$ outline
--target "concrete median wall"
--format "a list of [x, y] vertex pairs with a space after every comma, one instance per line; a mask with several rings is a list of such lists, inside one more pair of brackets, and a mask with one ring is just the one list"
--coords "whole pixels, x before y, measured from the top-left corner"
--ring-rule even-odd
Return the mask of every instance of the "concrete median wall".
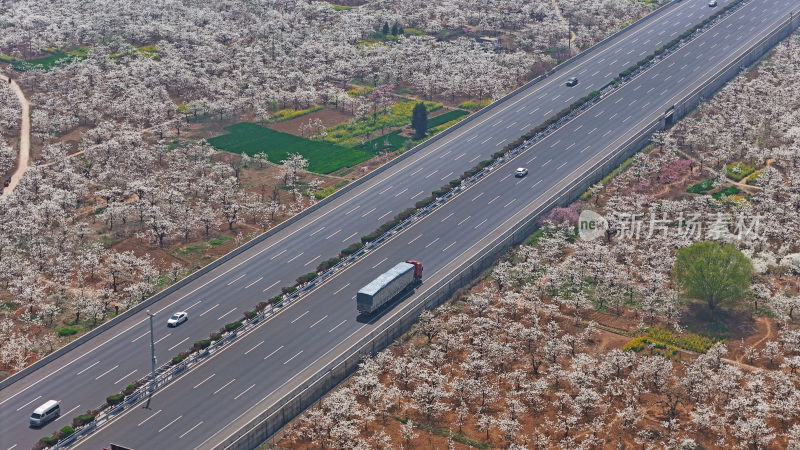
[[[405, 306], [403, 314], [395, 320], [380, 327], [354, 345], [344, 355], [317, 372], [307, 383], [300, 386], [284, 397], [284, 401], [264, 412], [216, 448], [223, 449], [254, 449], [276, 434], [290, 421], [315, 403], [355, 371], [360, 361], [375, 354], [388, 346], [412, 327], [423, 310], [434, 308], [449, 299], [456, 290], [467, 285], [513, 247], [521, 243], [537, 229], [537, 219], [554, 206], [564, 206], [574, 201], [584, 192], [627, 159], [647, 145], [653, 132], [664, 129], [666, 120], [662, 117], [653, 121], [629, 139], [608, 157], [590, 169], [574, 183], [555, 195], [551, 201], [538, 207], [510, 231], [495, 239], [470, 259], [441, 271], [451, 275], [441, 280], [428, 280], [426, 289], [430, 294], [417, 296], [410, 304]], [[676, 120], [690, 113], [702, 101], [710, 97], [745, 67], [757, 61], [776, 44], [791, 34], [800, 24], [800, 13], [788, 14], [786, 21], [774, 31], [754, 44], [747, 52], [724, 67], [713, 77], [675, 104], [674, 116]]]

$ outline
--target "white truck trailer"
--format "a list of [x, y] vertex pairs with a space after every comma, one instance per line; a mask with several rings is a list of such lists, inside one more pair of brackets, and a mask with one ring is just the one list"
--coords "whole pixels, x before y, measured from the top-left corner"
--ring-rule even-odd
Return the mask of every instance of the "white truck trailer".
[[417, 261], [407, 261], [399, 263], [386, 272], [382, 274], [358, 291], [356, 299], [358, 313], [368, 315], [373, 313], [405, 291], [421, 282], [422, 274], [422, 264]]

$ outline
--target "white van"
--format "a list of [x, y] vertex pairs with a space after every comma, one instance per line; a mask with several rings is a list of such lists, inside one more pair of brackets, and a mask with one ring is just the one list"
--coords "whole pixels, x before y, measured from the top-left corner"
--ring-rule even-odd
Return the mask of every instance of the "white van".
[[30, 426], [39, 427], [44, 425], [58, 417], [60, 414], [60, 405], [58, 401], [53, 400], [49, 400], [34, 410], [34, 411], [30, 417]]

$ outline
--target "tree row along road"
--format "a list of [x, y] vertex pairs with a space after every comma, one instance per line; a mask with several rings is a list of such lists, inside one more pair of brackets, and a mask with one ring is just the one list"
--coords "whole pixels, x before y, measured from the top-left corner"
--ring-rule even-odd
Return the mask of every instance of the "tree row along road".
[[[427, 147], [290, 226], [152, 306], [157, 321], [156, 340], [157, 357], [160, 364], [229, 321], [238, 320], [246, 309], [278, 293], [281, 286], [291, 285], [295, 278], [368, 232], [506, 144], [582, 96], [606, 84], [609, 79], [714, 12], [703, 4], [682, 1], [659, 16], [638, 24], [582, 59], [564, 67], [562, 76], [549, 78], [516, 94], [482, 116], [472, 119], [452, 134]], [[576, 161], [592, 157], [600, 144], [614, 139], [609, 113], [558, 136], [549, 138], [546, 150], [514, 161], [539, 167], [516, 186], [503, 179], [504, 192], [480, 193], [458, 212], [467, 214], [456, 220], [456, 214], [438, 219], [450, 231], [473, 230], [462, 238], [451, 240], [428, 233], [408, 237], [403, 248], [368, 263], [361, 262], [334, 279], [360, 275], [337, 286], [325, 283], [326, 301], [317, 303], [312, 294], [247, 335], [268, 334], [252, 344], [243, 358], [269, 362], [269, 370], [278, 369], [252, 387], [240, 385], [242, 377], [231, 377], [223, 391], [241, 387], [243, 394], [230, 405], [229, 417], [234, 417], [268, 394], [279, 395], [304, 378], [299, 372], [335, 354], [334, 345], [354, 339], [376, 325], [356, 323], [353, 293], [367, 281], [400, 259], [435, 252], [425, 262], [427, 275], [434, 274], [450, 259], [472, 245], [467, 237], [480, 238], [497, 226], [502, 215], [490, 215], [493, 207], [509, 212], [530, 204], [530, 195], [557, 183]], [[149, 372], [149, 348], [143, 312], [128, 319], [3, 390], [0, 395], [0, 448], [29, 445], [41, 436], [68, 423], [72, 417], [103, 402], [105, 396], [118, 392], [125, 384]], [[28, 410], [48, 398], [61, 399], [64, 416], [43, 430], [27, 429]], [[222, 412], [209, 410], [209, 414], [221, 414], [183, 437], [187, 448], [198, 444], [227, 424]], [[176, 329], [166, 329], [164, 321], [175, 310], [189, 310], [190, 320]], [[198, 368], [205, 375], [199, 382], [215, 373], [225, 350]], [[203, 390], [220, 376], [216, 375], [196, 388], [181, 378], [175, 386], [187, 384], [193, 394], [210, 394]], [[318, 348], [293, 346], [313, 341], [306, 330], [323, 336]], [[563, 86], [563, 79], [574, 74], [582, 79], [576, 89]], [[530, 188], [514, 198], [503, 198], [505, 191]], [[161, 414], [141, 425], [160, 423]], [[304, 327], [301, 323], [312, 316], [315, 320]], [[295, 318], [286, 314], [302, 307]], [[644, 101], [637, 107], [647, 109]], [[291, 337], [291, 342], [277, 343]]]
[[[486, 247], [496, 236], [517, 226], [522, 217], [551, 203], [556, 192], [580, 179], [588, 168], [612, 155], [619, 145], [661, 115], [671, 105], [714, 74], [784, 19], [782, 9], [791, 4], [786, 0], [767, 6], [767, 0], [757, 0], [709, 30], [698, 38], [612, 94], [551, 135], [467, 189], [304, 297], [248, 332], [154, 396], [149, 409], [132, 408], [77, 446], [90, 449], [111, 440], [136, 448], [150, 448], [169, 438], [180, 448], [214, 448], [250, 417], [278, 402], [295, 386], [304, 386], [313, 375], [381, 324], [401, 315], [408, 303], [397, 305], [374, 322], [364, 323], [356, 319], [353, 296], [356, 290], [399, 260], [414, 258], [425, 262], [427, 276], [415, 295], [425, 296], [436, 281], [450, 278], [459, 261], [487, 251]], [[519, 179], [513, 176], [513, 168], [519, 165], [530, 167], [530, 175]]]
[[[10, 86], [17, 96], [21, 107], [21, 121], [19, 147], [19, 154], [17, 160], [17, 167], [11, 178], [9, 185], [2, 190], [2, 196], [10, 193], [16, 186], [29, 166], [30, 156], [30, 105], [19, 85], [16, 81], [11, 80]], [[0, 78], [8, 84], [10, 77], [5, 75], [1, 75]]]

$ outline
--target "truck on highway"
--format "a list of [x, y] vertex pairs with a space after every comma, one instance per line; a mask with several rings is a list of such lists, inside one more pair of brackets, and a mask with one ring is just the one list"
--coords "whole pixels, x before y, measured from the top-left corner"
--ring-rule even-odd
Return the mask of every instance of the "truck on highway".
[[358, 312], [364, 315], [369, 315], [375, 312], [392, 300], [396, 298], [402, 293], [406, 292], [421, 283], [423, 266], [419, 261], [407, 261], [399, 263], [386, 272], [382, 274], [362, 288], [357, 293], [356, 300]]

